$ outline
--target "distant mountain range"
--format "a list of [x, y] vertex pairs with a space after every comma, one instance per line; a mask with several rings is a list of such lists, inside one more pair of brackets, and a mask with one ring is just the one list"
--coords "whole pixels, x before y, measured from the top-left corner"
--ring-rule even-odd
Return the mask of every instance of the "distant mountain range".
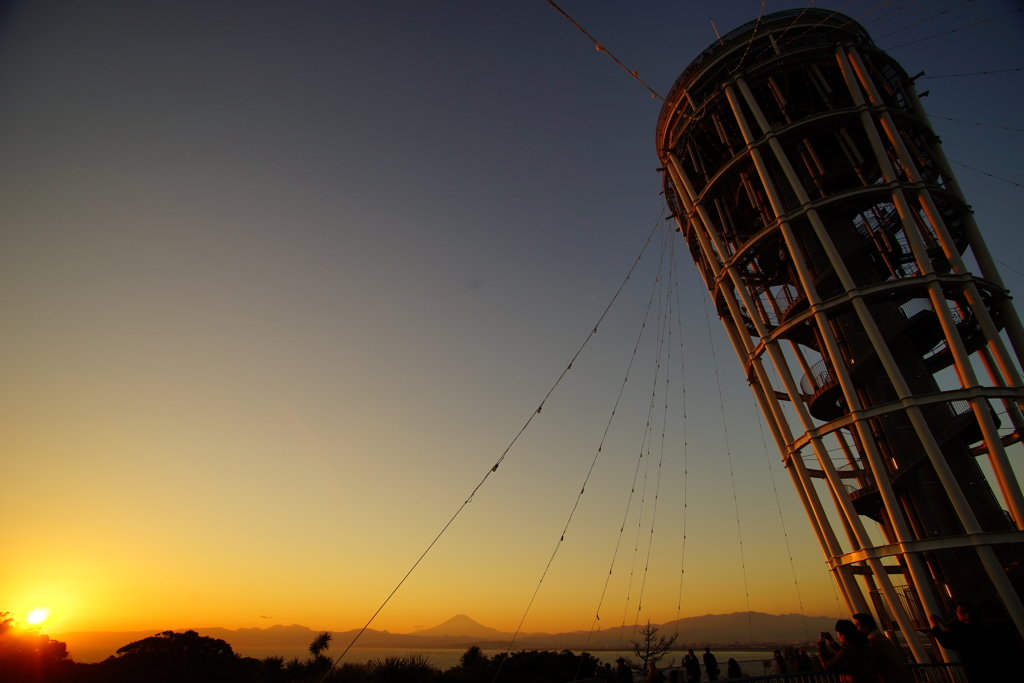
[[[658, 625], [662, 634], [680, 633], [677, 645], [700, 647], [707, 643], [716, 646], [758, 645], [814, 641], [820, 631], [833, 630], [835, 619], [830, 617], [804, 617], [798, 614], [777, 615], [755, 612], [690, 617]], [[408, 634], [396, 634], [368, 629], [359, 640], [358, 647], [399, 649], [460, 648], [477, 645], [485, 649], [505, 649], [513, 635], [482, 625], [465, 615], [459, 614], [437, 626]], [[281, 653], [301, 651], [306, 648], [318, 632], [304, 626], [294, 624], [232, 630], [217, 627], [192, 629], [202, 635], [225, 640], [238, 652], [269, 653], [280, 647]], [[515, 649], [609, 649], [628, 646], [628, 640], [633, 637], [634, 625], [593, 631], [579, 631], [564, 633], [522, 633], [515, 639]], [[111, 632], [74, 632], [51, 634], [51, 638], [67, 643], [71, 655], [78, 661], [97, 661], [115, 653], [119, 647], [153, 635], [163, 629]], [[334, 644], [348, 644], [359, 630], [334, 633]]]

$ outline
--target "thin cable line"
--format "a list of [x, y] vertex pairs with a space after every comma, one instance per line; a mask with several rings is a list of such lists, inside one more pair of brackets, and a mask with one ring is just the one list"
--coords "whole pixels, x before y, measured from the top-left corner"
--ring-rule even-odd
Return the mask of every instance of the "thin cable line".
[[[677, 602], [676, 634], [678, 638], [684, 575], [685, 573], [685, 555], [687, 535], [688, 489], [688, 445], [685, 358], [682, 330], [682, 310], [676, 317], [679, 334], [680, 357], [682, 389], [683, 433], [683, 497], [682, 536], [680, 559], [680, 577]], [[676, 293], [676, 305], [680, 307], [678, 274], [679, 272], [675, 257], [675, 233], [672, 232], [672, 248], [670, 254], [670, 266]]]
[[968, 76], [983, 75], [1012, 72], [1020, 71], [1024, 70], [1024, 67], [1020, 67], [1016, 68], [988, 71], [965, 73], [934, 76], [930, 76], [924, 75], [919, 77], [918, 80], [944, 78]]
[[950, 159], [949, 161], [952, 163], [967, 169], [974, 171], [1010, 184], [1015, 186], [1024, 188], [1024, 185], [981, 170]]
[[1010, 266], [1004, 262], [998, 259], [993, 259], [995, 260], [1006, 268], [1020, 276], [1024, 277], [1024, 273]]
[[497, 469], [518, 439], [527, 428], [565, 376], [591, 339], [624, 288], [645, 252], [654, 233], [661, 221], [661, 217], [652, 229], [639, 254], [624, 279], [606, 307], [599, 317], [591, 332], [583, 342], [566, 368], [562, 371], [537, 408], [531, 415], [494, 464], [483, 477], [406, 573], [340, 655], [336, 658], [319, 683], [323, 683], [341, 660], [354, 645], [370, 625], [462, 511], [468, 505], [487, 480]]
[[[834, 15], [838, 14], [844, 9], [857, 0], [851, 0], [837, 10], [833, 10], [830, 15], [825, 17], [815, 25], [805, 30], [800, 34], [791, 40], [781, 43], [781, 38], [797, 21], [807, 8], [805, 8], [776, 41], [780, 43], [780, 48], [793, 42], [822, 24]], [[892, 3], [895, 0], [888, 0], [870, 10], [835, 27], [832, 30], [836, 31], [852, 23], [860, 21], [863, 18]]]
[[954, 33], [964, 29], [972, 27], [989, 22], [1020, 11], [1024, 10], [1024, 6], [1017, 9], [992, 17], [950, 30], [898, 45], [884, 48], [887, 51], [911, 45], [938, 37]]
[[838, 612], [841, 618], [845, 614], [849, 614], [849, 610], [846, 608], [845, 601], [840, 601], [838, 592], [836, 586], [838, 579], [836, 576], [832, 576], [829, 582], [831, 586], [837, 606]]
[[[597, 453], [594, 458], [583, 487], [578, 495], [558, 541], [543, 571], [535, 589], [514, 634], [511, 639], [506, 650], [506, 655], [510, 652], [522, 628], [550, 568], [563, 542], [570, 523], [585, 489], [586, 482], [589, 478], [597, 458]], [[503, 666], [505, 659], [503, 659], [495, 673], [492, 683], [497, 680]], [[657, 229], [656, 225], [651, 234]], [[661, 219], [659, 215], [659, 224]]]
[[[646, 501], [646, 492], [649, 457], [644, 461], [644, 449], [647, 443], [651, 410], [649, 405], [648, 414], [637, 462], [637, 473], [641, 460], [644, 464], [644, 476], [641, 489], [641, 498], [638, 512], [637, 531], [634, 540], [634, 547], [622, 619], [619, 631], [619, 638], [617, 644], [617, 649], [621, 649], [626, 619], [629, 612], [629, 604], [635, 572], [636, 559], [639, 549], [639, 539], [642, 528], [643, 513]], [[667, 242], [667, 236], [663, 234], [662, 253], [662, 259], [659, 263], [655, 291], [658, 291], [658, 285], [661, 281], [663, 273], [663, 257]], [[637, 476], [635, 473], [633, 489], [635, 492], [635, 481]], [[635, 623], [633, 634], [635, 638]], [[660, 294], [658, 298], [660, 306]]]
[[780, 42], [787, 32], [801, 19], [804, 14], [817, 0], [811, 0], [801, 11], [778, 37], [777, 42]]
[[[643, 579], [638, 599], [636, 625], [639, 621], [648, 573], [657, 516], [663, 460], [664, 456], [665, 436], [668, 412], [668, 395], [671, 367], [671, 312], [672, 308], [671, 291], [671, 258], [670, 256], [669, 273], [665, 289], [666, 293], [666, 306], [664, 323], [661, 327], [661, 337], [658, 344], [657, 367], [660, 375], [660, 360], [662, 351], [667, 350], [667, 356], [665, 378], [665, 388], [661, 440], [654, 499]], [[668, 240], [670, 244], [674, 241], [670, 232]], [[665, 335], [668, 330], [668, 341], [666, 344]], [[654, 389], [657, 392], [657, 374]]]
[[[855, 18], [854, 21], [858, 21], [863, 18], [888, 5], [896, 0], [887, 0], [887, 1], [860, 15]], [[846, 22], [841, 26], [845, 26], [852, 22]]]
[[[661, 356], [664, 350], [664, 302], [663, 293], [665, 289], [664, 279], [664, 254], [670, 241], [669, 232], [667, 229], [663, 237], [663, 258], [659, 268], [658, 289], [658, 318], [656, 327], [657, 331], [655, 347], [655, 370], [652, 383], [652, 393], [649, 403], [645, 427], [644, 442], [646, 450], [644, 485], [641, 500], [641, 514], [638, 518], [637, 534], [635, 540], [633, 567], [635, 571], [635, 555], [638, 551], [640, 535], [643, 525], [642, 509], [646, 498], [646, 490], [650, 461], [650, 451], [653, 440], [653, 418], [657, 396], [657, 391], [661, 373]], [[633, 624], [632, 639], [636, 635], [649, 566], [649, 560], [657, 508], [657, 496], [660, 485], [660, 468], [656, 480], [655, 494], [648, 538], [648, 545], [641, 583], [637, 598], [637, 615]]]
[[[653, 303], [654, 296], [657, 286], [657, 279], [652, 286], [652, 290], [642, 323], [629, 363], [610, 416], [598, 447], [598, 452], [602, 451], [610, 427], [615, 415], [636, 358], [637, 351], [643, 336]], [[595, 629], [600, 630], [600, 613], [616, 560], [633, 495], [632, 486], [625, 511], [609, 568], [588, 637], [583, 649], [587, 651]], [[639, 467], [639, 458], [633, 481], [634, 486]], [[578, 676], [583, 663], [582, 658], [576, 674]], [[666, 213], [663, 207], [662, 216]]]
[[918, 1], [916, 0], [909, 0], [909, 1], [890, 11], [873, 19], [870, 21], [864, 23], [869, 24], [874, 23], [889, 15], [893, 14], [906, 7]]
[[752, 628], [749, 589], [745, 565], [745, 560], [740, 519], [731, 451], [728, 434], [728, 430], [724, 407], [724, 402], [714, 343], [712, 334], [706, 294], [702, 287], [701, 290], [710, 347], [717, 384], [724, 439], [726, 450], [733, 496], [742, 572], [747, 610], [748, 626], [750, 634], [750, 642], [754, 642]]
[[1024, 132], [1024, 129], [977, 122], [953, 118], [932, 114], [927, 114], [931, 118], [935, 118], [944, 120], [957, 122], [980, 126], [994, 128], [1020, 132]]
[[[631, 489], [620, 530], [619, 540], [616, 545], [616, 556], [619, 548], [619, 543], [624, 532], [624, 527], [627, 520], [632, 499], [635, 493], [636, 482], [639, 475], [639, 469], [642, 459], [642, 447], [637, 459], [633, 479], [631, 485]], [[626, 604], [624, 610], [622, 622], [619, 629], [619, 639], [617, 645], [617, 649], [621, 649], [621, 641], [624, 629], [626, 615], [628, 611], [629, 595], [631, 591], [633, 572], [633, 567], [631, 566], [630, 578], [627, 587]], [[634, 555], [633, 560], [635, 565], [635, 557], [636, 549], [634, 549]], [[642, 514], [642, 500], [641, 503], [641, 509], [639, 514]], [[613, 567], [616, 560], [613, 556]], [[612, 569], [609, 569], [609, 577], [610, 577]], [[606, 579], [606, 588], [607, 582], [610, 579]]]
[[741, 68], [744, 61], [757, 34], [765, 6], [767, 0], [762, 0], [761, 6], [755, 24], [753, 31], [742, 56], [736, 67], [730, 71], [730, 75]]
[[[786, 44], [793, 42], [822, 24], [836, 14], [837, 14], [857, 0], [850, 0], [839, 8], [833, 11], [827, 16], [826, 16], [813, 26], [806, 29], [794, 38], [789, 41]], [[793, 23], [797, 23], [795, 19]]]
[[963, 0], [965, 1], [943, 11], [920, 20], [912, 24], [908, 25], [884, 35], [880, 36], [875, 39], [876, 41], [891, 36], [908, 29], [921, 24], [929, 20], [940, 16], [974, 1], [975, 0]]
[[772, 486], [786, 547], [796, 593], [808, 640], [810, 640], [809, 628], [800, 590], [789, 540], [773, 470], [764, 432], [764, 427], [761, 417], [761, 412], [755, 398], [755, 411], [762, 440], [763, 448]]
[[598, 41], [573, 19], [552, 0], [548, 0], [550, 6], [554, 8], [585, 35], [593, 41], [597, 50], [605, 53], [618, 65], [651, 92], [653, 98], [665, 99], [639, 77], [637, 70], [630, 70], [617, 58], [611, 53]]

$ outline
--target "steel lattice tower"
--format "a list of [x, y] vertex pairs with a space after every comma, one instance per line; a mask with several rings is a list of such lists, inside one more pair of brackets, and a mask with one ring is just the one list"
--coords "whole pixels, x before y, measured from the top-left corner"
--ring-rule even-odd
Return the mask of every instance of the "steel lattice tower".
[[[665, 194], [761, 408], [835, 580], [851, 612], [873, 612], [886, 630], [900, 629], [918, 662], [929, 660], [916, 628], [928, 627], [927, 614], [951, 618], [956, 602], [974, 602], [986, 617], [1024, 634], [1024, 497], [1004, 449], [1024, 434], [1024, 387], [1016, 364], [1024, 355], [1024, 329], [908, 75], [857, 22], [839, 13], [808, 9], [775, 13], [736, 29], [705, 50], [679, 77], [666, 99], [657, 124], [657, 150], [663, 166]], [[989, 462], [1002, 499], [996, 497], [977, 459]], [[1014, 433], [1000, 435], [999, 405]], [[826, 512], [820, 489], [835, 508]]]

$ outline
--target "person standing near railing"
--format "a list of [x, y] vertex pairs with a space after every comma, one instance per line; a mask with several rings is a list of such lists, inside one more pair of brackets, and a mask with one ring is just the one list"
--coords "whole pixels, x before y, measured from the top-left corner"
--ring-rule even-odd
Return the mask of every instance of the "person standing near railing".
[[835, 629], [840, 643], [836, 643], [828, 632], [822, 632], [818, 642], [819, 656], [826, 672], [841, 676], [840, 680], [856, 683], [878, 683], [878, 677], [872, 664], [866, 636], [849, 620], [838, 620]]
[[987, 626], [976, 613], [976, 609], [971, 603], [959, 603], [956, 607], [956, 619], [945, 625], [941, 624], [936, 615], [930, 615], [929, 620], [933, 627], [931, 632], [944, 648], [956, 650], [960, 655], [968, 680], [972, 683], [987, 683], [991, 681], [1012, 680], [1008, 661], [1009, 647], [1000, 634]]
[[868, 649], [871, 655], [873, 665], [881, 683], [914, 683], [913, 676], [904, 664], [904, 658], [898, 648], [883, 634], [878, 630], [876, 621], [870, 614], [860, 613], [852, 616], [859, 631], [867, 637]]
[[701, 676], [700, 663], [693, 650], [689, 648], [687, 655], [684, 656], [683, 665], [687, 674], [687, 683], [699, 683]]
[[776, 669], [778, 674], [786, 674], [788, 671], [787, 663], [780, 649], [776, 649], [774, 652], [774, 660], [776, 665]]
[[710, 647], [704, 647], [705, 652], [703, 658], [705, 668], [709, 681], [716, 681], [720, 673], [720, 668], [715, 655], [711, 653]]
[[616, 683], [633, 683], [633, 675], [632, 670], [626, 662], [624, 658], [620, 657], [616, 661], [617, 665], [616, 672]]

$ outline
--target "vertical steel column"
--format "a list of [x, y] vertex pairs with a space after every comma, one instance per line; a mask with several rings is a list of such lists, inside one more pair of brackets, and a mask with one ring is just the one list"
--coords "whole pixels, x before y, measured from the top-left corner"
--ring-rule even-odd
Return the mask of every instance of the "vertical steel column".
[[[998, 269], [972, 213], [968, 212], [963, 218], [970, 246], [984, 278], [992, 282], [1003, 291], [1007, 291]], [[1011, 299], [1005, 298], [999, 304], [1007, 333], [1019, 362], [1024, 358], [1024, 327]], [[943, 170], [945, 184], [951, 192], [966, 204], [966, 198], [940, 143], [928, 148]], [[912, 83], [904, 92], [919, 120], [934, 134], [927, 114]], [[1012, 372], [1020, 376], [1015, 367]]]
[[[715, 239], [717, 235], [706, 226], [712, 222], [707, 213], [699, 204], [695, 204], [696, 193], [691, 182], [674, 154], [669, 154], [666, 168], [670, 169], [673, 178], [677, 183], [677, 193], [683, 201], [689, 216], [690, 225], [703, 249], [712, 256], [716, 253], [710, 249], [713, 243], [718, 254], [724, 254], [728, 251]], [[805, 494], [811, 502], [818, 522], [829, 544], [829, 550], [832, 557], [840, 555], [841, 550], [825, 514], [801, 459], [796, 457], [790, 459], [800, 477]], [[848, 597], [848, 606], [853, 610], [863, 611], [867, 609], [867, 603], [848, 568], [836, 568], [835, 575], [841, 580], [844, 594]], [[772, 358], [776, 370], [786, 389], [791, 402], [803, 408], [802, 401], [785, 363], [780, 367], [776, 360]], [[726, 292], [721, 286], [722, 297], [730, 311], [735, 325], [743, 326], [742, 316], [733, 292]], [[828, 455], [817, 438], [811, 445], [820, 459]], [[713, 260], [712, 267], [716, 274], [716, 279], [721, 280], [721, 267]], [[745, 351], [749, 355], [751, 351], [749, 337], [744, 336]], [[745, 289], [736, 279], [733, 284], [738, 284], [736, 292], [743, 296]], [[759, 359], [755, 359], [754, 366], [759, 375], [763, 373]], [[809, 416], [800, 415], [806, 430], [809, 424]], [[752, 305], [745, 302], [748, 311], [753, 311]], [[731, 279], [736, 273], [727, 269]], [[763, 376], [762, 384], [770, 385]], [[840, 514], [849, 514], [848, 510], [841, 510]], [[789, 423], [783, 422], [787, 430]]]
[[[803, 208], [845, 289], [849, 291], [856, 289], [826, 229], [814, 209], [809, 207], [810, 200], [799, 181], [781, 145], [775, 136], [768, 136], [768, 143]], [[835, 496], [861, 547], [871, 547], [871, 542], [852, 503], [819, 439], [815, 437], [811, 440]], [[878, 560], [868, 560], [868, 564], [916, 656], [923, 658], [924, 652], [919, 640], [909, 634], [917, 634], [883, 566]], [[766, 136], [771, 132], [770, 126], [742, 76], [736, 76], [735, 82], [752, 114]], [[874, 344], [881, 338], [863, 299], [853, 298], [853, 305]], [[755, 164], [761, 177], [761, 182], [773, 204], [778, 203], [777, 216], [785, 213], [771, 177], [762, 164]], [[750, 132], [730, 84], [725, 89], [738, 124], [746, 137]], [[822, 336], [830, 346], [836, 343], [833, 333], [822, 312], [818, 323]], [[875, 472], [880, 492], [889, 484], [879, 457]], [[797, 411], [806, 431], [812, 430], [814, 425], [802, 402]], [[836, 345], [833, 366], [841, 378], [846, 371]], [[851, 407], [860, 403], [849, 383], [843, 390]], [[797, 263], [794, 249], [799, 245], [787, 235], [786, 242]], [[809, 280], [804, 286], [809, 299], [816, 288]], [[894, 514], [890, 511], [891, 519], [901, 514], [897, 506]], [[895, 499], [890, 489], [887, 496], [895, 505]], [[759, 150], [751, 146], [751, 155], [759, 154]], [[865, 439], [865, 443], [873, 444], [873, 440]], [[892, 369], [898, 371], [893, 361]], [[789, 373], [788, 364], [784, 372]], [[753, 141], [748, 139], [748, 147]]]
[[[1024, 498], [1000, 439], [985, 398], [976, 396], [971, 402], [983, 434], [993, 469], [1002, 492], [1018, 527], [1024, 530]], [[954, 356], [958, 375], [964, 388], [978, 388], [979, 384], [964, 344], [951, 317], [942, 291], [937, 282], [932, 282], [929, 288], [935, 310], [942, 324], [947, 342]], [[919, 195], [926, 212], [955, 271], [964, 274], [966, 269], [949, 233], [927, 190], [920, 190]], [[967, 299], [982, 327], [986, 338], [995, 349], [997, 357], [1001, 356], [1001, 339], [974, 282], [967, 282], [964, 288]], [[921, 177], [895, 128], [890, 115], [883, 111], [881, 117], [883, 127], [891, 144], [897, 153], [912, 182], [922, 182]], [[847, 51], [852, 67], [874, 106], [881, 105], [881, 99], [868, 72], [855, 48], [848, 45]], [[920, 229], [915, 222], [912, 246], [918, 256], [920, 271], [926, 275], [934, 271], [918, 233]], [[890, 182], [896, 179], [890, 164], [886, 171]]]
[[[865, 610], [864, 593], [852, 569], [865, 565], [864, 583], [882, 597], [919, 662], [928, 660], [922, 643], [881, 558], [895, 558], [926, 613], [947, 613], [946, 599], [980, 601], [993, 617], [1009, 616], [1024, 635], [1024, 610], [1010, 580], [1021, 581], [1024, 531], [1013, 532], [974, 457], [982, 451], [972, 445], [982, 440], [1002, 497], [1019, 527], [1024, 527], [1024, 500], [988, 402], [1002, 399], [1019, 438], [1024, 432], [1024, 385], [1018, 365], [1024, 354], [1024, 328], [1007, 298], [993, 288], [1004, 287], [939, 146], [931, 141], [929, 125], [905, 71], [878, 49], [857, 21], [830, 11], [806, 8], [769, 15], [735, 30], [710, 47], [684, 71], [666, 98], [658, 123], [658, 151], [665, 167], [666, 194], [680, 216], [685, 205], [687, 240], [838, 585], [850, 609]], [[839, 519], [827, 517], [811, 476], [823, 478]], [[847, 460], [841, 476], [824, 444], [832, 433]], [[960, 253], [971, 247], [988, 281], [971, 276]], [[943, 392], [940, 371], [953, 367], [962, 389]], [[801, 39], [779, 46], [769, 35], [774, 29], [798, 31]], [[874, 543], [862, 515], [879, 523], [885, 545]], [[981, 360], [997, 392], [980, 382], [974, 361]], [[799, 451], [809, 445], [817, 461], [809, 471]], [[1015, 354], [1005, 345], [999, 325], [1004, 325]], [[840, 545], [835, 524], [843, 526], [847, 543]], [[789, 399], [793, 413], [786, 413], [778, 398]], [[852, 451], [844, 430], [848, 428], [858, 451]], [[765, 357], [778, 377], [769, 380]], [[992, 540], [1003, 546], [998, 558]]]

